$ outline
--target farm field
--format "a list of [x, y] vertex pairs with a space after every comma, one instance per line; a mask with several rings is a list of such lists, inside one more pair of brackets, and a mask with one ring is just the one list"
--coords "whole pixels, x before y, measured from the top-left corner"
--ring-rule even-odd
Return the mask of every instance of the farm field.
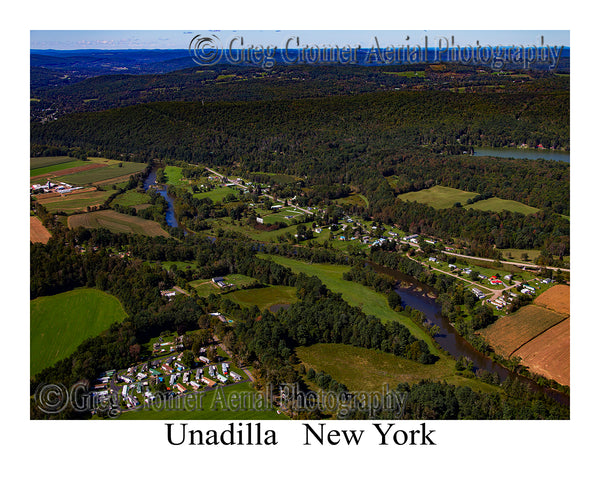
[[540, 210], [516, 201], [502, 199], [495, 197], [493, 197], [488, 199], [479, 201], [469, 205], [465, 205], [465, 208], [472, 208], [487, 211], [500, 212], [505, 210], [526, 215], [535, 213]]
[[307, 370], [312, 367], [315, 371], [323, 371], [329, 374], [337, 381], [346, 385], [350, 391], [379, 391], [386, 384], [392, 389], [402, 382], [415, 383], [423, 379], [430, 379], [436, 381], [446, 381], [451, 384], [468, 386], [475, 390], [490, 392], [499, 390], [499, 388], [473, 379], [469, 379], [455, 374], [452, 362], [441, 359], [433, 365], [426, 365], [387, 353], [375, 350], [341, 344], [317, 344], [307, 347], [296, 347], [296, 354]]
[[530, 371], [544, 376], [553, 379], [563, 385], [570, 385], [570, 318], [567, 319], [552, 327], [517, 350], [514, 354], [522, 359], [522, 363], [529, 367]]
[[385, 296], [363, 285], [343, 279], [343, 273], [349, 270], [348, 266], [324, 264], [310, 264], [285, 257], [259, 254], [259, 258], [267, 258], [275, 262], [292, 269], [295, 273], [304, 273], [310, 276], [317, 276], [332, 292], [341, 293], [344, 300], [353, 306], [358, 307], [367, 315], [373, 315], [379, 318], [384, 322], [397, 321], [407, 327], [413, 336], [426, 342], [433, 354], [440, 355], [440, 352], [429, 336], [416, 326], [411, 319], [400, 312], [396, 312], [389, 307]]
[[278, 285], [259, 288], [240, 290], [225, 294], [227, 298], [245, 307], [250, 307], [255, 305], [262, 311], [274, 305], [281, 304], [290, 304], [298, 301], [295, 287], [280, 286]]
[[65, 156], [58, 156], [54, 157], [30, 157], [30, 170], [61, 164], [73, 161], [73, 157]]
[[499, 249], [502, 253], [504, 258], [510, 261], [524, 262], [521, 255], [526, 254], [528, 258], [527, 262], [535, 263], [536, 260], [540, 254], [540, 250], [528, 249]]
[[92, 170], [84, 171], [56, 177], [56, 180], [62, 181], [74, 185], [81, 185], [104, 182], [114, 179], [119, 179], [125, 176], [129, 176], [142, 171], [146, 168], [146, 164], [131, 162], [120, 162], [104, 159], [90, 159], [95, 164], [102, 165], [102, 168], [95, 168]]
[[34, 216], [30, 216], [30, 242], [35, 243], [41, 243], [46, 244], [51, 237], [51, 233], [46, 229], [39, 218]]
[[51, 296], [39, 297], [30, 301], [30, 331], [31, 361], [30, 374], [33, 375], [52, 365], [57, 361], [70, 355], [85, 339], [99, 334], [115, 322], [119, 322], [127, 316], [120, 302], [113, 296], [99, 290], [83, 288], [74, 290]]
[[50, 213], [54, 213], [60, 211], [70, 214], [79, 211], [85, 211], [88, 206], [97, 206], [103, 204], [106, 199], [111, 195], [111, 191], [89, 191], [81, 192], [75, 191], [75, 192], [65, 195], [53, 197], [42, 198], [38, 200]]
[[98, 228], [103, 227], [108, 229], [114, 233], [127, 233], [140, 234], [150, 236], [169, 236], [167, 232], [156, 222], [123, 214], [110, 210], [99, 211], [75, 215], [68, 217], [68, 222], [69, 228], [75, 228], [81, 226], [88, 228]]
[[538, 335], [564, 320], [568, 316], [544, 308], [536, 305], [528, 305], [521, 308], [515, 313], [501, 318], [491, 325], [479, 331], [493, 347], [495, 351], [506, 358], [512, 356], [514, 352]]
[[89, 165], [89, 163], [82, 160], [74, 159], [68, 159], [70, 160], [63, 163], [48, 165], [30, 169], [30, 177], [35, 177], [55, 172], [83, 166]]
[[[217, 397], [217, 390], [202, 392], [202, 403], [198, 402], [198, 408], [184, 408], [186, 403], [190, 404], [195, 407], [196, 403], [192, 401], [182, 403], [181, 409], [160, 409], [150, 407], [143, 410], [124, 412], [118, 419], [123, 420], [241, 420], [285, 420], [289, 418], [283, 414], [278, 414], [273, 408], [263, 407], [257, 401], [256, 405], [261, 408], [252, 409], [251, 405], [247, 408], [239, 408], [236, 412], [233, 404], [231, 395], [237, 395], [240, 407], [244, 405], [240, 400], [246, 398], [249, 403], [258, 393], [248, 382], [222, 387]], [[228, 409], [221, 407], [230, 407]]]
[[570, 286], [566, 285], [556, 285], [539, 295], [534, 301], [535, 304], [560, 313], [568, 315], [570, 314]]
[[166, 184], [179, 186], [184, 185], [189, 185], [189, 180], [182, 180], [182, 168], [175, 166], [167, 166], [164, 168], [164, 172], [167, 178]]
[[468, 200], [478, 195], [476, 193], [468, 192], [448, 187], [436, 185], [436, 186], [426, 189], [414, 192], [409, 192], [398, 196], [398, 198], [404, 201], [423, 203], [437, 209], [449, 208], [453, 207], [456, 202], [460, 202], [461, 204], [465, 205]]

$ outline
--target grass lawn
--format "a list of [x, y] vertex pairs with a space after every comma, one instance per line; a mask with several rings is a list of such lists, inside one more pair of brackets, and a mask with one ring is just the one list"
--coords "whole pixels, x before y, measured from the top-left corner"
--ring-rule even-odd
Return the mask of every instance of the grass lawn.
[[329, 374], [337, 381], [346, 385], [350, 391], [379, 391], [386, 384], [393, 390], [401, 381], [412, 384], [424, 379], [429, 379], [435, 381], [446, 381], [451, 384], [468, 386], [475, 390], [488, 392], [499, 391], [499, 388], [479, 381], [475, 379], [470, 379], [455, 374], [453, 362], [443, 358], [432, 365], [426, 365], [387, 353], [375, 350], [340, 344], [317, 344], [307, 347], [296, 347], [296, 354], [305, 366], [307, 370], [312, 367], [316, 371], [323, 371]]
[[234, 291], [226, 294], [227, 298], [245, 307], [250, 307], [255, 305], [262, 311], [276, 304], [290, 304], [298, 301], [295, 287], [279, 286], [270, 286], [266, 287]]
[[97, 335], [108, 328], [111, 324], [122, 320], [126, 317], [126, 313], [117, 298], [99, 290], [93, 289], [78, 289], [51, 296], [40, 297], [30, 301], [30, 345], [31, 349], [30, 358], [31, 362], [30, 369], [31, 376], [35, 374], [59, 360], [65, 358], [75, 351], [76, 347], [89, 337]]
[[137, 190], [133, 189], [125, 192], [119, 195], [111, 202], [111, 206], [118, 204], [122, 206], [134, 206], [144, 204], [149, 204], [151, 199], [147, 193], [138, 192]]
[[[270, 231], [259, 230], [245, 225], [233, 224], [231, 218], [227, 217], [225, 218], [221, 218], [210, 220], [210, 223], [214, 232], [220, 228], [240, 233], [245, 235], [255, 240], [268, 242], [276, 240], [281, 235], [285, 235], [288, 231], [292, 236], [297, 233], [297, 225], [292, 225], [288, 227]], [[312, 222], [303, 223], [307, 228], [311, 228]]]
[[184, 401], [185, 397], [179, 397], [180, 403], [169, 410], [165, 406], [162, 410], [158, 410], [158, 405], [141, 410], [122, 413], [119, 419], [125, 420], [264, 420], [284, 420], [288, 418], [284, 414], [279, 414], [265, 402], [258, 399], [259, 392], [253, 389], [250, 383], [245, 382], [205, 392], [199, 392], [199, 397], [195, 400]]
[[521, 213], [526, 215], [536, 213], [539, 209], [531, 207], [519, 202], [511, 200], [506, 200], [494, 197], [477, 202], [470, 205], [465, 205], [465, 208], [472, 208], [487, 211], [500, 212], [505, 210], [517, 213]]
[[68, 220], [68, 224], [71, 229], [80, 226], [87, 228], [98, 228], [103, 227], [108, 229], [114, 233], [131, 233], [152, 236], [169, 236], [167, 232], [156, 222], [120, 213], [110, 210], [101, 210], [103, 211], [92, 212], [70, 216]]
[[233, 194], [237, 196], [238, 190], [230, 187], [217, 187], [212, 190], [207, 192], [197, 193], [193, 194], [193, 197], [199, 199], [208, 198], [212, 199], [214, 203], [222, 202], [225, 197], [230, 194]]
[[326, 264], [310, 264], [285, 257], [259, 254], [260, 258], [266, 258], [290, 268], [296, 273], [302, 272], [308, 275], [316, 276], [333, 292], [341, 293], [344, 300], [353, 306], [359, 307], [366, 314], [373, 315], [385, 322], [397, 321], [406, 326], [417, 339], [423, 339], [428, 345], [433, 354], [440, 355], [439, 350], [428, 335], [418, 328], [411, 319], [402, 313], [396, 312], [390, 308], [384, 295], [357, 283], [345, 280], [342, 277], [344, 272], [348, 271], [350, 267], [346, 266]]
[[437, 186], [414, 192], [410, 192], [399, 195], [399, 198], [404, 201], [412, 201], [429, 205], [436, 209], [451, 208], [457, 201], [464, 205], [465, 205], [468, 200], [475, 197], [477, 194], [472, 192], [468, 192], [448, 187]]

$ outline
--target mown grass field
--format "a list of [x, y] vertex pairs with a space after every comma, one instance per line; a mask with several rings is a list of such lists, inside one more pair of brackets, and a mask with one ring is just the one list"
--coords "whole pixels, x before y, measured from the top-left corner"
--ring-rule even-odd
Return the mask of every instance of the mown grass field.
[[182, 179], [182, 168], [175, 166], [165, 166], [164, 172], [167, 178], [166, 184], [179, 186], [184, 185], [189, 185], [188, 181]]
[[77, 289], [71, 291], [52, 296], [40, 297], [30, 301], [30, 374], [34, 375], [57, 361], [66, 357], [75, 351], [76, 347], [89, 337], [97, 335], [114, 323], [122, 320], [126, 317], [126, 313], [118, 299], [111, 295], [96, 289]]
[[412, 384], [424, 379], [430, 379], [434, 381], [446, 381], [451, 384], [468, 386], [475, 390], [490, 392], [499, 391], [498, 387], [492, 386], [474, 379], [469, 379], [455, 374], [452, 362], [442, 359], [432, 365], [425, 365], [384, 352], [349, 345], [337, 344], [316, 344], [308, 347], [296, 347], [296, 354], [307, 369], [312, 368], [316, 371], [323, 371], [331, 375], [335, 380], [344, 384], [352, 391], [380, 391], [386, 383], [391, 390], [403, 381]]
[[122, 206], [135, 206], [143, 204], [149, 204], [151, 199], [147, 193], [140, 192], [134, 189], [125, 192], [119, 195], [111, 202], [111, 206], [118, 204]]
[[225, 197], [230, 194], [238, 195], [238, 190], [230, 187], [217, 187], [212, 190], [207, 192], [197, 193], [193, 194], [193, 197], [198, 199], [209, 198], [215, 203], [222, 202]]
[[414, 192], [410, 192], [399, 195], [399, 198], [404, 201], [423, 203], [437, 209], [452, 208], [457, 201], [464, 205], [465, 205], [468, 200], [475, 197], [477, 194], [472, 192], [468, 192], [448, 187], [436, 185], [436, 186], [426, 189]]
[[140, 234], [150, 236], [169, 236], [167, 232], [156, 222], [123, 214], [110, 210], [99, 211], [75, 215], [68, 217], [68, 222], [69, 228], [75, 228], [81, 226], [88, 228], [98, 228], [103, 227], [108, 229], [114, 233], [127, 233]]
[[467, 208], [472, 208], [485, 211], [500, 212], [505, 210], [526, 215], [535, 213], [540, 210], [517, 201], [501, 199], [496, 197], [493, 197], [488, 199], [479, 201], [469, 205], [463, 205]]
[[295, 287], [280, 286], [278, 285], [259, 288], [240, 290], [225, 294], [227, 298], [245, 307], [250, 307], [255, 305], [262, 311], [269, 308], [274, 305], [279, 304], [290, 304], [298, 301]]
[[94, 206], [103, 204], [106, 199], [113, 193], [109, 191], [92, 191], [94, 192], [73, 193], [59, 197], [52, 197], [41, 199], [40, 198], [39, 203], [44, 205], [47, 210], [51, 213], [62, 211], [68, 214], [80, 211], [86, 211], [88, 206]]
[[71, 157], [65, 156], [57, 156], [55, 157], [30, 157], [30, 170], [38, 169], [40, 168], [62, 164], [75, 160]]
[[[256, 398], [259, 393], [247, 382], [224, 387], [220, 391], [214, 390], [208, 391], [202, 394], [202, 400], [195, 401], [191, 399], [185, 402], [181, 396], [179, 405], [174, 403], [174, 409], [168, 409], [158, 410], [158, 404], [155, 408], [149, 407], [143, 410], [125, 412], [118, 418], [122, 420], [285, 420], [289, 418], [282, 414], [277, 414], [275, 410]], [[237, 402], [240, 407], [235, 407]], [[244, 398], [246, 403], [242, 403]], [[186, 409], [186, 404], [190, 406]], [[253, 404], [257, 408], [252, 408]]]
[[364, 195], [358, 194], [353, 194], [346, 197], [340, 198], [335, 200], [335, 203], [342, 205], [349, 205], [368, 206], [368, 201]]
[[58, 164], [53, 164], [31, 169], [30, 170], [30, 177], [34, 177], [70, 168], [78, 167], [86, 165], [89, 165], [89, 163], [82, 160], [74, 159], [69, 158], [71, 157], [66, 157], [71, 161], [62, 162]]
[[507, 358], [511, 355], [524, 344], [551, 327], [558, 324], [565, 319], [568, 315], [558, 313], [536, 305], [528, 305], [520, 308], [517, 312], [501, 318], [491, 325], [479, 331], [484, 338], [492, 345], [495, 351]]
[[439, 350], [428, 335], [416, 326], [412, 320], [402, 313], [396, 312], [390, 308], [384, 295], [357, 283], [342, 279], [343, 273], [351, 268], [347, 266], [324, 264], [310, 264], [285, 257], [259, 254], [260, 258], [267, 258], [275, 262], [290, 268], [296, 273], [302, 272], [308, 275], [316, 276], [333, 292], [341, 293], [344, 300], [353, 306], [359, 307], [366, 314], [373, 315], [385, 322], [398, 321], [407, 327], [413, 336], [426, 342], [433, 353], [439, 355]]
[[91, 184], [97, 182], [102, 182], [141, 172], [146, 168], [146, 164], [131, 162], [121, 162], [104, 159], [90, 159], [94, 163], [99, 163], [105, 165], [104, 167], [57, 177], [56, 180], [65, 182], [72, 185], [82, 185]]

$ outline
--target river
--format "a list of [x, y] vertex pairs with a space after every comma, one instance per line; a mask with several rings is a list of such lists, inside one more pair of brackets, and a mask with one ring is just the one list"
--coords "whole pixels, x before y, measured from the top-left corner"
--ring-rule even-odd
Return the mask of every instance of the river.
[[542, 159], [558, 161], [570, 163], [570, 153], [562, 151], [547, 149], [508, 148], [482, 147], [475, 147], [473, 156], [489, 156], [505, 158], [526, 159], [533, 160], [538, 159]]
[[175, 215], [174, 206], [174, 199], [167, 191], [166, 185], [156, 185], [156, 178], [158, 167], [154, 166], [144, 181], [143, 186], [144, 190], [146, 191], [151, 187], [155, 188], [166, 201], [168, 205], [166, 213], [166, 222], [168, 226], [175, 227], [179, 226], [177, 219]]
[[376, 271], [390, 276], [398, 281], [395, 290], [401, 297], [402, 305], [421, 311], [428, 321], [438, 326], [440, 330], [435, 339], [439, 345], [453, 357], [457, 359], [462, 356], [472, 361], [475, 368], [486, 370], [493, 373], [497, 373], [502, 381], [509, 377], [513, 378], [517, 377], [537, 391], [542, 391], [552, 398], [568, 406], [570, 402], [569, 396], [555, 390], [541, 387], [531, 379], [518, 375], [497, 363], [477, 350], [459, 334], [446, 318], [442, 316], [440, 307], [435, 300], [436, 292], [431, 287], [416, 280], [415, 278], [392, 269], [368, 262]]

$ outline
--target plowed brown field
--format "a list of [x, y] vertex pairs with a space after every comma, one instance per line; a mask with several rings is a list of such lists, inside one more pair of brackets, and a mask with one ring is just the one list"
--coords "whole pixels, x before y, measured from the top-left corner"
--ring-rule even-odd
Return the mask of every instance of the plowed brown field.
[[42, 223], [38, 217], [30, 216], [30, 241], [33, 243], [41, 243], [46, 244], [51, 237], [50, 232], [44, 227]]

